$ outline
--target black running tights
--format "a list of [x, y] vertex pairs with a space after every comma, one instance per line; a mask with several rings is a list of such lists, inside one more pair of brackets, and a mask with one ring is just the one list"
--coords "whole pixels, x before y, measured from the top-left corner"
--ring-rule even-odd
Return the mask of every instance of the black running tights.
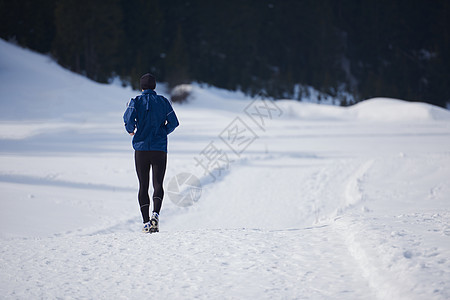
[[149, 188], [150, 173], [150, 169], [152, 169], [153, 197], [153, 212], [161, 213], [160, 211], [164, 194], [163, 186], [163, 182], [165, 174], [167, 158], [167, 153], [163, 151], [135, 151], [135, 164], [137, 175], [139, 182], [139, 189], [138, 198], [143, 221], [145, 223], [149, 222], [149, 217], [150, 201], [148, 192]]

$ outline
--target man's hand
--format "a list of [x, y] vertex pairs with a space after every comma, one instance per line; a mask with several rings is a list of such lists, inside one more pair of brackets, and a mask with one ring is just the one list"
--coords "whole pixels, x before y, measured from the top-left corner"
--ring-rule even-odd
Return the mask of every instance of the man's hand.
[[136, 134], [133, 132], [128, 134], [131, 136], [134, 136]]

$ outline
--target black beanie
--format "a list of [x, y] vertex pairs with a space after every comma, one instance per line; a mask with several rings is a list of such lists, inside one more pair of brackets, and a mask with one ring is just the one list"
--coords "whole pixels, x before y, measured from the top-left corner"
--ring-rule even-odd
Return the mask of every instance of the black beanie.
[[154, 89], [155, 89], [156, 85], [156, 81], [154, 76], [152, 74], [148, 73], [146, 74], [144, 74], [140, 79], [140, 84], [141, 90]]

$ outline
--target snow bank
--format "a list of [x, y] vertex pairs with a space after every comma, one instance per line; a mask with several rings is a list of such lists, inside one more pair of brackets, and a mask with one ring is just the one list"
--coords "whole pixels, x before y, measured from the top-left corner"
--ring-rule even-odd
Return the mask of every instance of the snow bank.
[[[361, 102], [349, 107], [345, 107], [323, 104], [312, 103], [310, 98], [304, 101], [300, 101], [287, 99], [278, 100], [274, 103], [283, 111], [283, 118], [316, 121], [351, 121], [374, 122], [387, 122], [391, 123], [402, 122], [450, 121], [450, 111], [430, 104], [418, 102], [410, 102], [402, 100], [389, 98], [373, 98]], [[252, 99], [238, 91], [228, 91], [198, 84], [184, 85], [184, 88], [189, 89], [191, 95], [188, 101], [190, 107], [197, 109], [207, 109], [225, 112], [239, 113], [243, 111], [246, 106], [253, 101], [257, 101], [258, 98]]]
[[275, 102], [281, 109], [284, 113], [284, 117], [287, 118], [299, 119], [303, 120], [322, 121], [344, 120], [348, 119], [348, 114], [346, 109], [342, 107], [327, 105], [323, 105], [311, 103], [305, 103], [294, 100], [280, 100]]
[[286, 112], [286, 117], [291, 118], [297, 118], [305, 120], [324, 121], [331, 121], [335, 120], [348, 121], [377, 122], [388, 122], [392, 123], [399, 122], [449, 121], [450, 119], [450, 111], [425, 103], [414, 103], [401, 100], [386, 98], [375, 98], [366, 100], [349, 107], [343, 107], [304, 103], [293, 100], [283, 100], [275, 102]]
[[134, 96], [137, 92], [114, 85], [96, 83], [82, 76], [69, 71], [61, 67], [48, 56], [40, 54], [18, 47], [0, 39], [0, 102], [1, 106], [0, 115], [0, 120], [39, 120], [77, 118], [108, 112], [122, 110], [125, 106], [127, 100]]
[[403, 122], [426, 121], [431, 121], [450, 120], [450, 111], [425, 103], [409, 102], [401, 100], [386, 98], [374, 98], [372, 99], [366, 100], [354, 105], [349, 108], [349, 113], [354, 116], [356, 120], [382, 122]]

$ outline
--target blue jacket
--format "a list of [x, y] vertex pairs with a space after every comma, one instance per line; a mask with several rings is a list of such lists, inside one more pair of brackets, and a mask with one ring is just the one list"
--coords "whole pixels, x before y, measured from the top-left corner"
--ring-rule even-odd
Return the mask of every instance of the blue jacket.
[[133, 138], [133, 149], [140, 151], [162, 151], [167, 152], [167, 135], [171, 133], [179, 124], [177, 117], [169, 101], [161, 95], [157, 95], [155, 91], [149, 89], [143, 91], [141, 95], [131, 99], [123, 117], [127, 133], [132, 133], [137, 129]]

